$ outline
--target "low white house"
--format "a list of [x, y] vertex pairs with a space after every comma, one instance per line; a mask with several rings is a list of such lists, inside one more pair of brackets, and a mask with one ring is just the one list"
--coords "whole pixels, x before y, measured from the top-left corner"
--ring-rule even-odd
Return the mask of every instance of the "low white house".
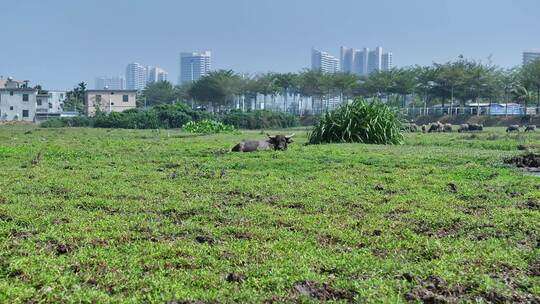
[[35, 118], [37, 101], [37, 90], [33, 88], [28, 87], [28, 82], [21, 82], [15, 81], [10, 78], [0, 87], [0, 121], [24, 121], [33, 122]]

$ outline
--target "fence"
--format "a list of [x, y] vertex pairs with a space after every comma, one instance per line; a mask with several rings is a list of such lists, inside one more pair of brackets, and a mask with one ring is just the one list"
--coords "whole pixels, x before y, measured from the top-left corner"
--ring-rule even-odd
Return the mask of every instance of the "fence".
[[445, 115], [452, 116], [463, 115], [470, 116], [474, 115], [479, 116], [512, 116], [519, 115], [536, 115], [540, 114], [539, 108], [535, 107], [525, 107], [520, 105], [510, 106], [502, 106], [498, 104], [497, 105], [487, 106], [467, 106], [463, 107], [459, 106], [447, 106], [443, 107], [439, 106], [435, 107], [409, 107], [401, 109], [401, 113], [407, 116], [413, 117], [420, 116], [430, 116], [428, 115], [436, 116]]

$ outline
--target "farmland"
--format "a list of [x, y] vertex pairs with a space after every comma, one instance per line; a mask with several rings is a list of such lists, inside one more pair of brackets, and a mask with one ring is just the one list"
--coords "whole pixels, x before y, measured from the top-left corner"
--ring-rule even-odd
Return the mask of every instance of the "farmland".
[[481, 133], [405, 134], [404, 145], [390, 146], [354, 144], [303, 145], [307, 140], [305, 130], [296, 130], [296, 141], [286, 152], [230, 153], [230, 148], [242, 138], [264, 139], [261, 131], [199, 136], [175, 130], [65, 129], [43, 129], [19, 126], [0, 126], [0, 302], [167, 302], [171, 301], [236, 302], [286, 302], [330, 300], [352, 302], [402, 302], [435, 299], [442, 301], [540, 301], [540, 179], [503, 164], [503, 159], [518, 154], [517, 145], [539, 143], [540, 134], [506, 134], [503, 128], [490, 128]]

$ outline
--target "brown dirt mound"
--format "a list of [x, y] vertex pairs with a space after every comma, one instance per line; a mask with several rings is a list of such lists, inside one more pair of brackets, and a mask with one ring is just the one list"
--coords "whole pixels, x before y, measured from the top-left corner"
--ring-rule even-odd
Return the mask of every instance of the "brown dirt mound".
[[316, 299], [320, 301], [342, 301], [353, 302], [355, 295], [355, 293], [346, 290], [342, 290], [336, 289], [330, 286], [326, 283], [321, 283], [310, 281], [302, 281], [294, 285], [292, 289], [292, 293], [296, 294], [310, 297]]
[[505, 163], [514, 165], [515, 166], [519, 168], [527, 168], [540, 169], [540, 154], [532, 153], [528, 153], [520, 156], [516, 156], [506, 160]]

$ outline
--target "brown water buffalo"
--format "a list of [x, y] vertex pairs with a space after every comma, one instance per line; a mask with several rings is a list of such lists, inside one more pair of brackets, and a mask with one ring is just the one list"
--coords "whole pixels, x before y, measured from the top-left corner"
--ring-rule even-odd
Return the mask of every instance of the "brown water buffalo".
[[278, 135], [272, 136], [267, 134], [269, 140], [244, 140], [232, 148], [232, 152], [252, 152], [264, 150], [287, 150], [289, 144], [293, 142], [292, 138], [295, 134], [287, 135]]
[[527, 125], [525, 129], [525, 132], [533, 131], [532, 132], [536, 131], [536, 125]]
[[506, 130], [506, 132], [520, 132], [520, 128], [519, 125], [509, 125]]

